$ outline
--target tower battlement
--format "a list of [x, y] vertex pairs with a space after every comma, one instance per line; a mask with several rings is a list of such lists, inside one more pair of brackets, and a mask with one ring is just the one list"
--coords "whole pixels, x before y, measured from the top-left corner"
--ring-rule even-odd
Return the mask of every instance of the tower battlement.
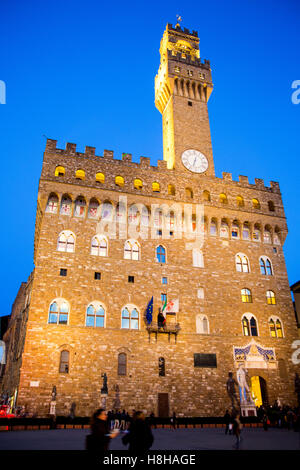
[[192, 32], [187, 28], [183, 28], [183, 30], [179, 24], [177, 24], [174, 28], [173, 25], [170, 23], [169, 22], [167, 26], [168, 30], [176, 32], [180, 32], [186, 35], [192, 36], [196, 38], [198, 38], [198, 32], [194, 30]]
[[196, 66], [207, 69], [207, 70], [211, 70], [210, 65], [210, 61], [206, 59], [197, 58], [197, 57], [189, 55], [189, 54], [178, 52], [172, 50], [168, 50], [168, 56], [169, 60], [174, 60], [191, 65]]
[[[172, 177], [177, 173], [175, 169], [168, 169], [166, 160], [158, 160], [156, 165], [151, 165], [149, 157], [140, 156], [140, 162], [132, 162], [132, 154], [128, 153], [122, 153], [122, 159], [114, 158], [114, 151], [110, 150], [104, 149], [103, 156], [96, 155], [96, 151], [95, 147], [85, 146], [85, 152], [77, 152], [75, 143], [66, 142], [66, 149], [61, 149], [57, 148], [57, 140], [47, 139], [45, 154], [56, 157], [51, 168], [52, 176], [57, 165], [68, 166], [70, 169], [70, 157], [74, 159], [73, 169], [79, 168], [78, 163], [80, 163], [80, 167], [85, 171], [85, 161], [89, 161], [93, 164], [95, 172], [101, 169], [101, 163], [105, 165], [111, 164], [110, 169], [112, 173], [124, 171], [127, 174], [128, 168], [136, 170], [136, 177], [139, 177], [139, 170], [147, 170], [150, 179], [155, 176], [150, 174], [154, 172], [156, 176], [163, 176], [164, 180], [168, 175]], [[260, 178], [255, 178], [253, 185], [249, 181], [248, 176], [239, 175], [238, 180], [233, 180], [232, 173], [227, 172], [223, 172], [221, 178], [214, 177], [212, 180], [217, 183], [229, 185], [233, 187], [252, 189], [280, 194], [279, 182], [271, 181], [269, 187], [265, 185], [264, 180]], [[204, 181], [201, 185], [205, 185]], [[211, 183], [211, 178], [208, 179]]]

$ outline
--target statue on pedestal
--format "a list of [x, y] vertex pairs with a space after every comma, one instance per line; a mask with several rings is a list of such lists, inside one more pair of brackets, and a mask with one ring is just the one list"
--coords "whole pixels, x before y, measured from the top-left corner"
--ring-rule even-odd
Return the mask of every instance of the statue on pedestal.
[[245, 403], [249, 402], [249, 403], [253, 404], [253, 400], [252, 399], [250, 390], [247, 381], [247, 372], [242, 365], [241, 363], [237, 371], [237, 377], [240, 393], [240, 399], [241, 403]]
[[103, 378], [103, 385], [101, 389], [101, 395], [106, 395], [108, 394], [107, 377], [106, 373], [104, 373], [100, 376]]
[[226, 384], [227, 392], [231, 400], [232, 410], [233, 412], [236, 411], [235, 404], [235, 402], [237, 406], [239, 409], [239, 402], [236, 393], [236, 384], [238, 387], [238, 384], [236, 380], [234, 379], [233, 374], [234, 373], [230, 372], [228, 374], [228, 379]]

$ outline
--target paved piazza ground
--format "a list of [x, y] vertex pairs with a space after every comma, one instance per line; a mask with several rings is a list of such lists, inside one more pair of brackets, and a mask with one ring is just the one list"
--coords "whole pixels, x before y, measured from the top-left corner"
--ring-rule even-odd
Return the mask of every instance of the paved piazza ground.
[[[85, 440], [85, 436], [89, 433], [89, 429], [83, 430], [74, 430], [69, 430], [14, 431], [0, 433], [0, 450], [78, 450], [76, 451], [84, 450]], [[225, 435], [224, 428], [207, 428], [203, 429], [179, 429], [175, 431], [168, 429], [153, 429], [154, 439], [154, 443], [151, 450], [232, 450], [235, 441], [235, 437], [231, 435]], [[242, 430], [242, 440], [240, 450], [300, 450], [300, 433], [292, 431], [276, 429], [270, 429], [266, 432], [261, 428], [248, 428]], [[121, 443], [121, 435], [111, 441], [110, 450], [126, 450], [127, 448]]]

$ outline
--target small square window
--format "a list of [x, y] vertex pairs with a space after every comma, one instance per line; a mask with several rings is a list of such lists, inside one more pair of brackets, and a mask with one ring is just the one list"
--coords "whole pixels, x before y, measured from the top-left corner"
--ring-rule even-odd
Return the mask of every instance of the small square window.
[[158, 231], [157, 229], [157, 234], [158, 236], [162, 236], [162, 231], [160, 228]]
[[60, 276], [67, 276], [67, 269], [65, 269], [61, 268], [60, 271]]
[[96, 280], [100, 280], [101, 278], [101, 273], [99, 272], [95, 272], [94, 275], [94, 279]]
[[162, 277], [162, 284], [167, 284], [168, 282], [167, 277]]
[[130, 283], [134, 283], [134, 276], [128, 276], [128, 282]]
[[277, 253], [277, 248], [275, 247], [273, 247], [273, 252], [276, 253]]
[[161, 295], [161, 300], [163, 303], [167, 301], [167, 294], [163, 293]]
[[193, 105], [192, 101], [188, 101], [188, 106], [192, 106]]

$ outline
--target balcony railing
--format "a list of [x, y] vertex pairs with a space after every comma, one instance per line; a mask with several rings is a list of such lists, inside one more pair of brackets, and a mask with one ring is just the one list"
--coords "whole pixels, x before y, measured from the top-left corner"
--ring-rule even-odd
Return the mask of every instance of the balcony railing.
[[181, 329], [179, 323], [166, 323], [163, 325], [153, 322], [151, 324], [147, 326], [147, 330], [149, 334], [149, 341], [150, 343], [150, 339], [151, 333], [154, 333], [156, 337], [156, 342], [157, 340], [157, 334], [168, 334], [169, 338], [169, 342], [170, 340], [170, 335], [173, 334], [175, 335], [175, 341], [176, 343], [177, 335]]

